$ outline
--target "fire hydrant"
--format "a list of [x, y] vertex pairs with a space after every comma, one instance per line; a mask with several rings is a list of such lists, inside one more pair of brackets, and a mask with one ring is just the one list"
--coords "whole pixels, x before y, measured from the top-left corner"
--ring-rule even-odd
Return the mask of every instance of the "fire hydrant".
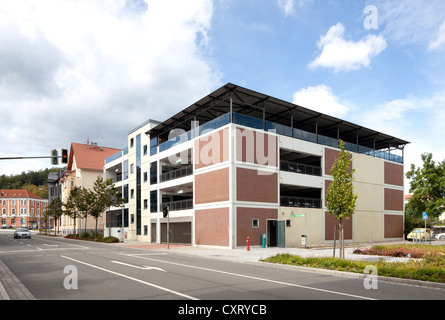
[[250, 251], [250, 239], [248, 235], [246, 242], [247, 242], [247, 251]]

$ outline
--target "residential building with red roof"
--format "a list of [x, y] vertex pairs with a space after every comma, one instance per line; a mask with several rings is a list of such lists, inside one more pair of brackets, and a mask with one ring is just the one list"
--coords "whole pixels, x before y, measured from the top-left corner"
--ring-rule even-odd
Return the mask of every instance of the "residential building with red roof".
[[[121, 150], [119, 149], [111, 148], [99, 146], [95, 143], [84, 144], [71, 142], [68, 165], [60, 180], [61, 186], [62, 201], [66, 202], [72, 189], [76, 187], [92, 189], [98, 176], [102, 176], [105, 159]], [[95, 230], [95, 221], [92, 217], [84, 218], [81, 217], [76, 219], [63, 215], [61, 223], [61, 234], [78, 233], [80, 225], [82, 232], [86, 227], [87, 231]], [[103, 220], [101, 216], [98, 221], [98, 225], [99, 229], [103, 229]]]
[[24, 227], [36, 229], [44, 224], [44, 213], [46, 210], [48, 204], [48, 200], [40, 197], [31, 192], [24, 189], [0, 189], [0, 200], [1, 228], [17, 228]]

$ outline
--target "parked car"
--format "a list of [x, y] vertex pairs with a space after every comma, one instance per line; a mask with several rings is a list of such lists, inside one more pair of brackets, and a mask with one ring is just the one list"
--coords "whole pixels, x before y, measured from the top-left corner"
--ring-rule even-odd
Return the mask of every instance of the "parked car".
[[444, 240], [445, 238], [445, 233], [440, 233], [435, 235], [435, 239], [442, 240]]
[[416, 228], [410, 232], [407, 236], [407, 240], [420, 240], [422, 241], [427, 240], [431, 240], [431, 230], [427, 228]]
[[31, 238], [31, 233], [28, 229], [24, 228], [19, 228], [14, 231], [14, 238]]

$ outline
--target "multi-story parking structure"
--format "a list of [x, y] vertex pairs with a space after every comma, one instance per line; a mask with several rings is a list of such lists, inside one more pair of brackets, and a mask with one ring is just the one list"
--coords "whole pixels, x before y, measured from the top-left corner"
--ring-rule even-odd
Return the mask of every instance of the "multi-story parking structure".
[[[150, 121], [128, 136], [129, 142], [128, 152], [129, 180], [129, 195], [136, 203], [129, 202], [128, 237], [158, 243], [167, 241], [167, 218], [170, 226], [170, 242], [229, 247], [245, 246], [248, 236], [252, 245], [262, 245], [264, 235], [268, 246], [300, 246], [301, 235], [307, 235], [307, 245], [321, 244], [333, 241], [335, 220], [326, 210], [325, 193], [332, 178], [330, 170], [339, 150], [339, 138], [345, 142], [345, 148], [352, 153], [352, 166], [355, 170], [354, 192], [358, 195], [356, 212], [345, 224], [345, 239], [352, 242], [394, 240], [403, 239], [404, 210], [403, 201], [403, 165], [404, 147], [409, 142], [367, 128], [229, 83], [161, 123]], [[169, 217], [164, 219], [162, 211], [165, 206], [169, 206]], [[106, 175], [112, 174], [111, 164], [105, 167]], [[135, 156], [129, 156], [133, 147]]]

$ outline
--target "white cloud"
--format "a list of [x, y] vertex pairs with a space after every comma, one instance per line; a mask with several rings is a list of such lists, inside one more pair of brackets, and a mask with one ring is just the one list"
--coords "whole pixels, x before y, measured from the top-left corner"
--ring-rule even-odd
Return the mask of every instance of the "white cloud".
[[372, 58], [380, 54], [387, 46], [386, 40], [380, 35], [369, 35], [362, 39], [356, 42], [344, 39], [345, 28], [342, 23], [338, 23], [331, 27], [325, 35], [321, 37], [317, 45], [321, 52], [317, 58], [309, 64], [309, 68], [315, 68], [319, 67], [330, 68], [336, 72], [357, 70], [363, 67], [369, 67]]
[[307, 108], [326, 114], [338, 117], [344, 116], [350, 109], [345, 103], [341, 102], [339, 98], [334, 95], [331, 88], [325, 85], [318, 85], [318, 86], [306, 88], [294, 93], [293, 98], [293, 103], [301, 106]]
[[445, 43], [445, 20], [444, 22], [439, 29], [439, 33], [436, 39], [430, 42], [429, 47], [430, 50], [433, 50], [438, 49], [444, 45]]
[[363, 112], [358, 116], [361, 120], [362, 124], [373, 129], [392, 135], [410, 142], [405, 151], [405, 168], [409, 168], [410, 164], [414, 162], [417, 166], [421, 165], [420, 154], [427, 152], [433, 153], [437, 160], [441, 161], [445, 159], [445, 140], [441, 138], [444, 134], [443, 125], [445, 118], [443, 107], [445, 103], [445, 91], [439, 91], [430, 96], [422, 97], [411, 95], [404, 98], [396, 99], [380, 104]]
[[419, 45], [429, 48], [437, 39], [438, 31], [441, 25], [444, 23], [445, 1], [441, 0], [409, 0], [399, 1], [373, 0], [368, 2], [376, 6], [379, 11], [379, 29], [381, 29], [383, 34], [391, 43], [403, 46], [408, 45]]
[[[185, 1], [181, 0], [153, 0], [146, 2], [142, 0], [98, 1], [81, 0], [74, 2], [66, 0], [30, 1], [29, 0], [2, 1], [0, 8], [0, 68], [0, 119], [2, 118], [0, 155], [47, 155], [51, 148], [69, 147], [70, 142], [96, 141], [101, 145], [112, 147], [123, 147], [127, 132], [137, 125], [150, 118], [161, 121], [194, 102], [219, 84], [219, 74], [208, 65], [204, 58], [212, 16], [212, 0]], [[1, 163], [0, 174], [10, 174], [6, 161]], [[29, 165], [23, 161], [22, 167]]]
[[295, 12], [295, 7], [301, 7], [309, 3], [312, 3], [313, 0], [277, 0], [278, 4], [278, 5], [283, 11], [285, 15], [286, 16], [293, 15]]

